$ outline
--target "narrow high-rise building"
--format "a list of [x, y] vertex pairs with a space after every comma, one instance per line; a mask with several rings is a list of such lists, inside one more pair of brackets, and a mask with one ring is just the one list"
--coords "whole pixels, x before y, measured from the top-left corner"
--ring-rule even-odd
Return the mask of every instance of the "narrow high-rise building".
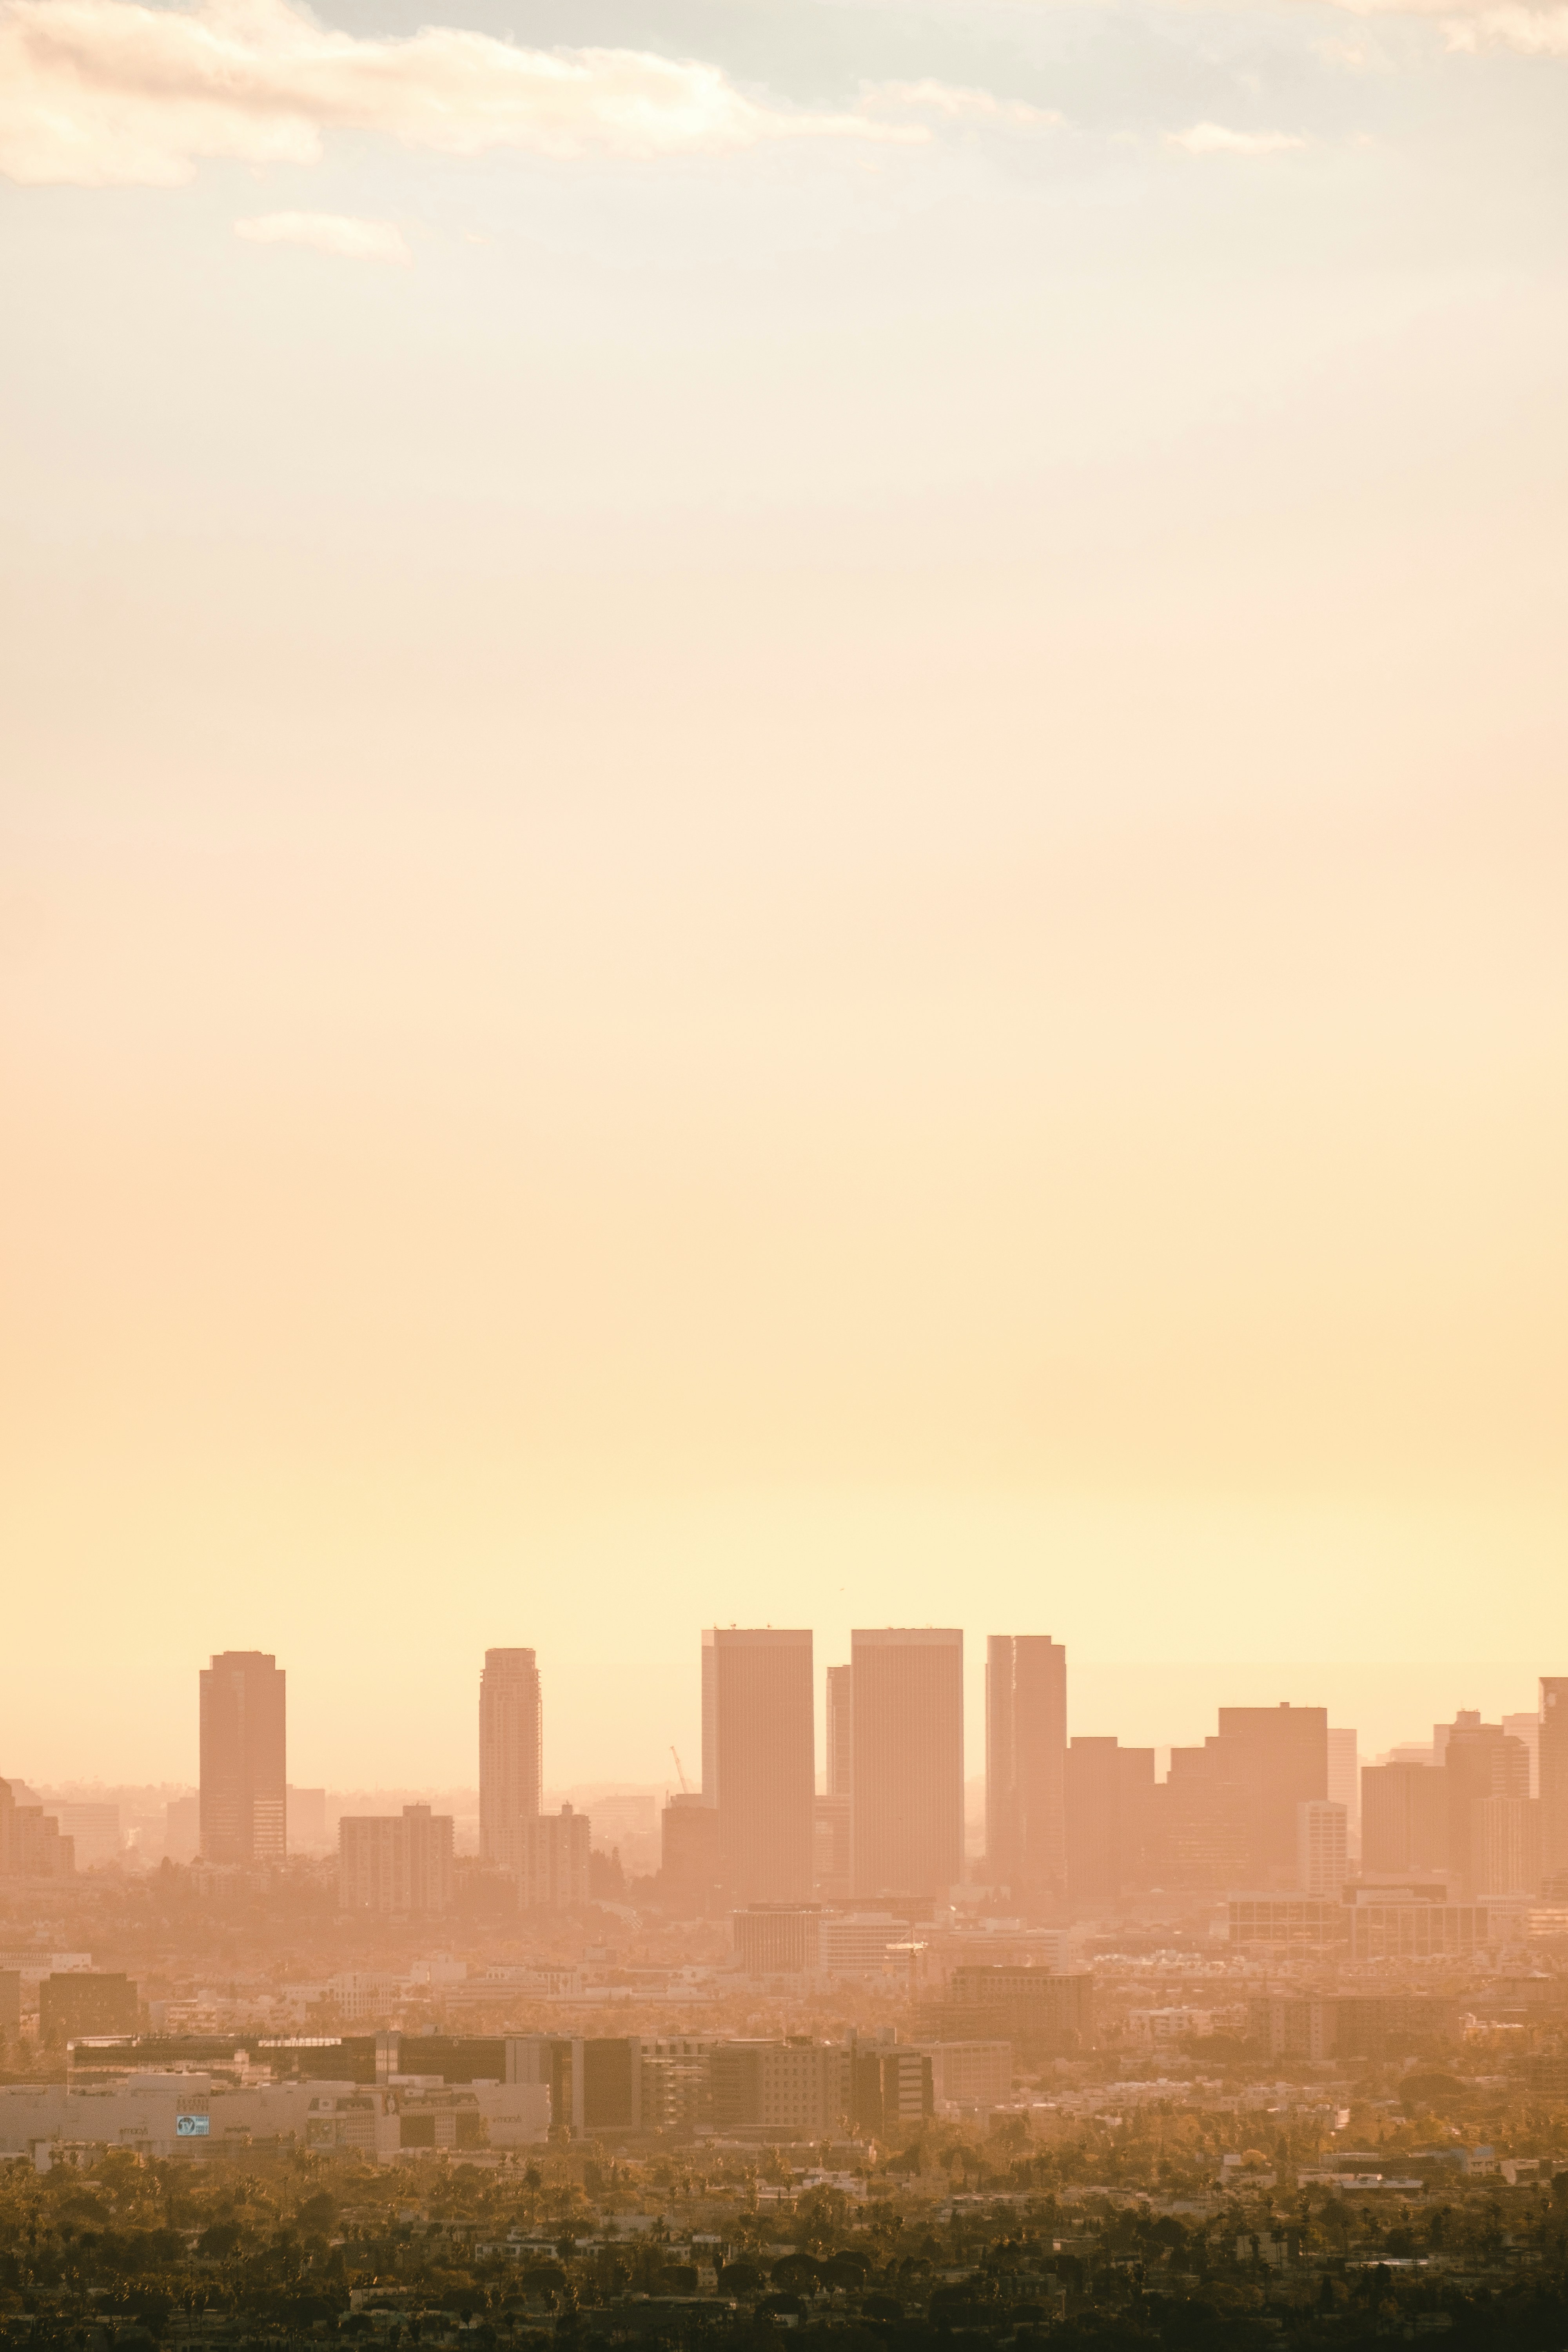
[[892, 1894], [938, 1897], [961, 1880], [963, 1856], [963, 1634], [958, 1629], [856, 1629], [850, 1637], [853, 1685], [852, 1850], [856, 1895]]
[[717, 1805], [720, 1874], [726, 1899], [734, 1904], [808, 1901], [813, 1884], [816, 1775], [813, 1639], [809, 1629], [706, 1629], [703, 1634], [703, 1795]]
[[199, 1799], [200, 1850], [203, 1860], [218, 1864], [280, 1863], [286, 1854], [286, 1676], [270, 1653], [232, 1652], [214, 1654], [208, 1669], [200, 1670]]
[[540, 1678], [532, 1648], [487, 1648], [479, 1691], [479, 1851], [482, 1863], [516, 1871], [524, 1860], [524, 1829], [539, 1815], [542, 1780], [542, 1725]]
[[1328, 1800], [1328, 1710], [1280, 1704], [1274, 1707], [1221, 1707], [1218, 1711], [1219, 1769], [1240, 1791], [1247, 1818], [1248, 1882], [1254, 1887], [1293, 1885], [1297, 1862], [1297, 1807], [1300, 1802]]
[[1541, 1678], [1540, 1730], [1538, 1739], [1538, 1763], [1543, 1882], [1558, 1900], [1568, 1898], [1568, 1676]]
[[1329, 1801], [1343, 1805], [1346, 1814], [1347, 1850], [1352, 1858], [1359, 1854], [1361, 1843], [1361, 1801], [1359, 1738], [1355, 1729], [1329, 1727], [1327, 1733], [1327, 1781]]
[[1443, 1727], [1444, 1775], [1447, 1796], [1447, 1864], [1451, 1898], [1466, 1904], [1475, 1901], [1487, 1874], [1486, 1830], [1479, 1808], [1487, 1801], [1497, 1797], [1529, 1801], [1531, 1776], [1529, 1749], [1523, 1741], [1505, 1733], [1500, 1724], [1483, 1724], [1476, 1711], [1462, 1711], [1450, 1726]]
[[1298, 1843], [1297, 1887], [1304, 1896], [1332, 1901], [1340, 1896], [1347, 1875], [1347, 1815], [1344, 1804], [1330, 1800], [1302, 1801], [1298, 1806]]
[[986, 1806], [987, 1872], [993, 1885], [1008, 1886], [1016, 1900], [1053, 1900], [1065, 1891], [1067, 1874], [1065, 1780], [1067, 1765], [1066, 1649], [1045, 1635], [1000, 1635], [988, 1639], [986, 1670]]
[[847, 1664], [826, 1668], [826, 1793], [829, 1797], [847, 1799], [853, 1794], [853, 1666]]
[[1122, 1748], [1115, 1737], [1079, 1736], [1069, 1740], [1066, 1760], [1065, 1803], [1067, 1890], [1069, 1900], [1079, 1913], [1115, 1900], [1124, 1890], [1147, 1883], [1154, 1793], [1154, 1749]]

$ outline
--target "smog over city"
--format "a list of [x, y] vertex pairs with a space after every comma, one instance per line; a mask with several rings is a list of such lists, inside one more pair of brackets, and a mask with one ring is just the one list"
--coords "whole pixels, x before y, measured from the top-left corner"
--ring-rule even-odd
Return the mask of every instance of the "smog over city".
[[1460, 2352], [1568, 2351], [1568, 0], [0, 0], [0, 2352], [1312, 2352], [1430, 2339]]

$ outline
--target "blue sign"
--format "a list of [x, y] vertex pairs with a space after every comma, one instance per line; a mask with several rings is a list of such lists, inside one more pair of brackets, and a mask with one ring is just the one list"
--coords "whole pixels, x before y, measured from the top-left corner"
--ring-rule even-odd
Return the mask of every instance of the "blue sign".
[[176, 2137], [206, 2137], [210, 2135], [210, 2116], [205, 2114], [190, 2114], [182, 2113], [176, 2115], [175, 2126]]

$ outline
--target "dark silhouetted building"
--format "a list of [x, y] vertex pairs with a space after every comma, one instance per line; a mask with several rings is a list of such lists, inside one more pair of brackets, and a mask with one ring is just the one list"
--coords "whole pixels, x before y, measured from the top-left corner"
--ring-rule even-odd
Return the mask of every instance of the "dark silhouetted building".
[[577, 1813], [568, 1802], [555, 1814], [540, 1814], [523, 1823], [519, 1869], [520, 1907], [525, 1910], [572, 1911], [584, 1909], [590, 1899], [591, 1820], [588, 1815]]
[[1397, 1762], [1362, 1768], [1362, 1871], [1370, 1877], [1444, 1871], [1447, 1863], [1447, 1822], [1448, 1792], [1446, 1773], [1425, 1764]]
[[232, 1652], [216, 1654], [200, 1675], [200, 1848], [203, 1860], [213, 1864], [281, 1864], [286, 1853], [286, 1676], [271, 1654]]
[[542, 1785], [542, 1726], [541, 1689], [535, 1653], [531, 1648], [492, 1648], [486, 1651], [479, 1692], [479, 1852], [482, 1864], [515, 1871], [521, 1865], [524, 1825], [539, 1815]]
[[1061, 1896], [1067, 1882], [1066, 1777], [1067, 1738], [1066, 1650], [1044, 1635], [1002, 1635], [988, 1639], [986, 1668], [986, 1798], [987, 1873], [993, 1884], [1010, 1887], [1016, 1899], [1048, 1900]]
[[963, 1632], [951, 1629], [875, 1629], [852, 1632], [854, 1728], [852, 1810], [855, 1891], [858, 1896], [888, 1893], [938, 1896], [962, 1879], [963, 1854]]
[[807, 1629], [710, 1629], [703, 1633], [704, 1730], [704, 1795], [717, 1802], [721, 1884], [731, 1902], [798, 1902], [809, 1899], [813, 1885], [814, 1804], [816, 1787], [812, 1633]]
[[879, 2138], [903, 2126], [919, 2124], [934, 2111], [933, 2067], [931, 2053], [910, 2044], [854, 2040], [850, 2042], [848, 2096], [850, 2126]]
[[139, 2024], [139, 1995], [135, 1982], [122, 1974], [80, 1971], [50, 1974], [39, 1983], [39, 2038], [45, 2047], [56, 2047], [79, 2037], [134, 2035]]
[[589, 2139], [602, 2131], [641, 2127], [642, 2043], [637, 2037], [584, 2038], [523, 2036], [507, 2038], [504, 2043], [506, 2082], [546, 2084], [551, 2091], [552, 2138]]
[[400, 1816], [343, 1816], [339, 1822], [339, 1897], [342, 1909], [403, 1916], [435, 1915], [450, 1909], [453, 1895], [453, 1819], [449, 1816], [434, 1816], [428, 1805], [405, 1805]]

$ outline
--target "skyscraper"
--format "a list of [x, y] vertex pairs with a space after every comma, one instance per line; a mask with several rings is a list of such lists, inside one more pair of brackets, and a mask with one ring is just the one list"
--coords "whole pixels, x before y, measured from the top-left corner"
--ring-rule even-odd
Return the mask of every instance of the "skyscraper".
[[523, 1828], [539, 1814], [542, 1779], [542, 1731], [541, 1689], [535, 1653], [531, 1648], [493, 1648], [486, 1650], [479, 1691], [479, 1832], [481, 1862], [517, 1871], [523, 1862]]
[[720, 1873], [726, 1898], [734, 1903], [809, 1901], [813, 1882], [813, 1823], [816, 1790], [813, 1639], [810, 1630], [710, 1628], [703, 1633], [704, 1796], [718, 1803]]
[[1475, 1711], [1463, 1711], [1443, 1730], [1444, 1773], [1447, 1794], [1447, 1862], [1451, 1897], [1464, 1903], [1474, 1902], [1487, 1874], [1485, 1855], [1486, 1833], [1479, 1808], [1488, 1800], [1499, 1798], [1530, 1801], [1530, 1756], [1525, 1742], [1505, 1733], [1500, 1724], [1484, 1724]]
[[1124, 1748], [1114, 1737], [1075, 1736], [1068, 1745], [1065, 1778], [1065, 1836], [1068, 1895], [1075, 1906], [1086, 1908], [1115, 1900], [1124, 1889], [1146, 1882], [1155, 1784], [1153, 1748]]
[[1052, 1899], [1065, 1891], [1067, 1870], [1065, 1791], [1067, 1741], [1066, 1650], [1047, 1635], [1000, 1635], [988, 1639], [986, 1671], [986, 1789], [987, 1871], [993, 1884], [1008, 1885], [1016, 1899]]
[[1302, 1895], [1314, 1898], [1332, 1900], [1341, 1895], [1347, 1874], [1347, 1815], [1344, 1804], [1330, 1800], [1302, 1801], [1298, 1806], [1298, 1844], [1297, 1885]]
[[1543, 1881], [1560, 1899], [1568, 1893], [1568, 1676], [1541, 1678], [1540, 1730], [1538, 1739], [1538, 1767]]
[[1448, 1863], [1447, 1772], [1418, 1763], [1393, 1762], [1362, 1769], [1363, 1842], [1361, 1861], [1363, 1871], [1372, 1876], [1444, 1870]]
[[200, 1849], [203, 1859], [213, 1864], [281, 1863], [286, 1853], [286, 1676], [270, 1654], [233, 1652], [214, 1654], [209, 1668], [200, 1672]]
[[1297, 1862], [1297, 1808], [1300, 1803], [1328, 1799], [1328, 1725], [1326, 1709], [1280, 1704], [1275, 1707], [1220, 1707], [1217, 1737], [1222, 1773], [1240, 1788], [1247, 1810], [1249, 1883], [1257, 1887], [1294, 1883]]
[[814, 1889], [820, 1901], [835, 1902], [848, 1898], [853, 1893], [852, 1832], [853, 1744], [853, 1668], [847, 1663], [826, 1669], [826, 1791], [816, 1799]]
[[1359, 1741], [1355, 1729], [1329, 1727], [1327, 1733], [1328, 1800], [1343, 1805], [1346, 1814], [1347, 1849], [1351, 1856], [1359, 1853], [1361, 1840], [1361, 1798]]
[[853, 1679], [853, 1861], [856, 1895], [940, 1895], [961, 1879], [963, 1855], [963, 1632], [930, 1628], [857, 1630], [850, 1636]]
[[847, 1664], [826, 1668], [826, 1795], [835, 1798], [850, 1798], [853, 1790], [853, 1666]]

